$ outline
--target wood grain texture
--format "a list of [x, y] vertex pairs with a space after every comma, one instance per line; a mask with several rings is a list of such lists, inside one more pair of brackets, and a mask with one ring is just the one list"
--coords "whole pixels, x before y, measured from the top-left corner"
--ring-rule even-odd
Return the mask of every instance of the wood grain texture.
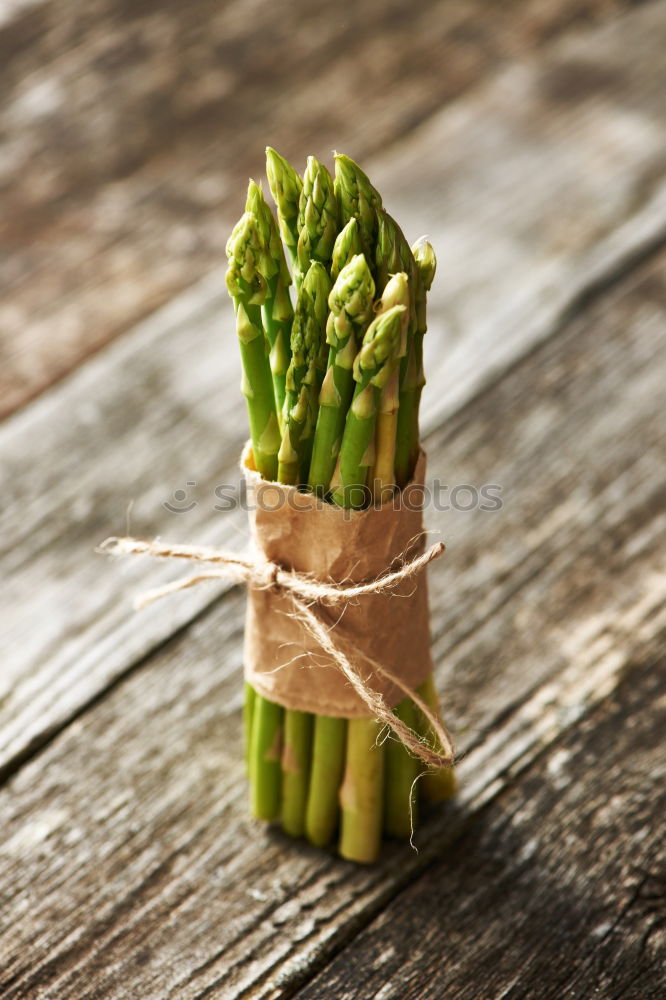
[[588, 1000], [592, 997], [621, 1000], [661, 1000], [666, 962], [666, 859], [661, 822], [666, 805], [663, 733], [666, 722], [666, 661], [661, 657], [633, 669], [619, 687], [482, 812], [472, 816], [459, 838], [424, 876], [393, 900], [366, 931], [297, 995], [300, 1000], [353, 1000], [359, 996], [395, 1000], [478, 1000], [479, 996], [544, 1000]]
[[[109, 533], [125, 533], [128, 503], [133, 500], [131, 527], [136, 533], [204, 543], [243, 545], [243, 514], [216, 512], [215, 485], [237, 482], [236, 462], [246, 425], [237, 389], [238, 361], [221, 274], [216, 274], [121, 339], [48, 394], [4, 424], [0, 438], [7, 488], [0, 517], [2, 571], [13, 579], [6, 601], [6, 664], [0, 683], [0, 769], [6, 771], [28, 756], [91, 700], [203, 609], [224, 587], [193, 591], [169, 608], [154, 606], [137, 619], [130, 612], [130, 596], [175, 574], [173, 570], [140, 561], [132, 565], [103, 563], [92, 550]], [[426, 340], [430, 377], [424, 398], [427, 428], [433, 429], [539, 341], [558, 331], [568, 315], [663, 239], [666, 228], [666, 191], [657, 174], [665, 156], [662, 139], [664, 110], [648, 54], [660, 52], [666, 29], [664, 6], [645, 6], [581, 42], [557, 42], [545, 60], [517, 64], [427, 123], [409, 147], [397, 148], [375, 165], [389, 204], [414, 237], [427, 224], [443, 263], [432, 299], [431, 328]], [[554, 99], [552, 81], [583, 54], [594, 86], [588, 101], [599, 110], [588, 114], [585, 102]], [[414, 172], [416, 153], [424, 176], [418, 200], [433, 207], [429, 221], [400, 179], [407, 164]], [[198, 507], [186, 515], [169, 513], [163, 506], [185, 484]], [[477, 476], [496, 478], [487, 446]], [[616, 76], [621, 77], [627, 96], [620, 113], [615, 110]], [[610, 155], [599, 158], [598, 144], [604, 136]], [[597, 170], [595, 184], [580, 182], [592, 168]], [[430, 467], [464, 477], [467, 469]]]
[[[585, 31], [629, 6], [619, 0], [530, 0], [522, 4], [432, 0], [412, 6], [397, 2], [336, 3], [197, 0], [191, 3], [101, 0], [91, 3], [41, 0], [11, 4], [0, 15], [0, 83], [4, 100], [0, 115], [2, 219], [0, 223], [2, 303], [0, 307], [0, 413], [7, 413], [69, 371], [82, 359], [223, 261], [226, 236], [247, 176], [262, 172], [263, 147], [269, 141], [300, 161], [311, 151], [327, 156], [333, 146], [367, 159], [484, 78], [503, 61], [533, 51], [562, 33]], [[600, 81], [583, 69], [575, 74], [574, 98]]]
[[[81, 716], [10, 780], [0, 795], [4, 836], [0, 852], [3, 996], [151, 998], [289, 998], [425, 868], [459, 887], [460, 912], [450, 896], [451, 915], [491, 955], [507, 943], [506, 908], [471, 907], [474, 857], [481, 869], [474, 884], [481, 894], [490, 873], [527, 897], [516, 905], [529, 914], [538, 872], [549, 892], [557, 893], [557, 874], [573, 880], [573, 869], [557, 868], [557, 831], [574, 838], [570, 864], [585, 857], [585, 817], [601, 844], [611, 842], [616, 823], [636, 833], [652, 818], [651, 784], [632, 799], [630, 776], [641, 782], [654, 762], [649, 707], [666, 630], [666, 583], [659, 555], [664, 533], [662, 476], [664, 433], [659, 409], [664, 373], [656, 363], [666, 330], [666, 254], [662, 253], [622, 282], [474, 401], [427, 441], [432, 461], [458, 482], [482, 483], [491, 471], [504, 487], [502, 511], [443, 512], [434, 520], [449, 542], [448, 556], [431, 567], [435, 651], [449, 719], [460, 738], [462, 789], [457, 805], [431, 815], [417, 837], [418, 855], [405, 846], [390, 847], [380, 865], [363, 870], [255, 827], [247, 821], [240, 744], [239, 665], [243, 595], [233, 590]], [[577, 821], [564, 822], [589, 786], [563, 780], [597, 748], [606, 748], [607, 780], [637, 816], [621, 820], [611, 798], [605, 819], [583, 810]], [[573, 902], [602, 920], [616, 915], [628, 898], [623, 888], [603, 885], [604, 874], [627, 876], [627, 858], [607, 859], [603, 850], [594, 884]], [[650, 927], [617, 920], [607, 946], [629, 953]], [[617, 732], [612, 697], [622, 709], [644, 713], [644, 727], [632, 724], [610, 748], [608, 732]], [[516, 860], [527, 823], [543, 810], [538, 846]], [[511, 945], [518, 975], [529, 941], [529, 922]], [[553, 900], [569, 918], [560, 942], [579, 917], [567, 907], [567, 881]], [[635, 856], [653, 871], [651, 832]], [[636, 753], [634, 771], [622, 773], [625, 749]], [[448, 868], [447, 857], [458, 858], [462, 874]], [[541, 757], [553, 784], [543, 788]], [[462, 950], [452, 974], [464, 974]]]

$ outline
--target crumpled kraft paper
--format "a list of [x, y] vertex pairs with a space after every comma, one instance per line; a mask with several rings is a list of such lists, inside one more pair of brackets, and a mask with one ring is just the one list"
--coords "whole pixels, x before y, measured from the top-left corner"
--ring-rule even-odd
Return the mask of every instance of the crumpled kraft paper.
[[[317, 580], [338, 583], [369, 582], [390, 568], [394, 559], [408, 552], [413, 556], [424, 550], [422, 507], [426, 456], [421, 453], [412, 483], [403, 496], [376, 509], [348, 512], [289, 486], [263, 481], [254, 468], [251, 446], [247, 444], [242, 455], [241, 468], [246, 481], [250, 525], [254, 546], [269, 560], [290, 569], [312, 574]], [[246, 678], [261, 695], [284, 707], [325, 715], [350, 718], [368, 716], [367, 706], [294, 615], [289, 595], [249, 584], [244, 653]], [[318, 612], [333, 628], [330, 638], [341, 643], [345, 651], [363, 671], [370, 686], [393, 708], [406, 695], [387, 679], [377, 676], [359, 653], [364, 652], [414, 689], [432, 672], [426, 575], [424, 571], [387, 592], [362, 596], [349, 603], [318, 607]]]

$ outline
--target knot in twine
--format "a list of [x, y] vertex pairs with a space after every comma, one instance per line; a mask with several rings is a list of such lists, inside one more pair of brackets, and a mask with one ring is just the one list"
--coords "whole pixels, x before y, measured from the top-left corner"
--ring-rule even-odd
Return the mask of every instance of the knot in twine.
[[[354, 584], [340, 584], [318, 581], [309, 575], [285, 568], [254, 553], [241, 555], [213, 548], [144, 541], [128, 537], [109, 537], [96, 551], [116, 556], [136, 554], [214, 564], [215, 568], [184, 577], [138, 596], [134, 601], [134, 608], [141, 609], [170, 594], [190, 588], [208, 580], [225, 579], [235, 583], [249, 583], [256, 587], [281, 591], [289, 596], [297, 618], [331, 659], [368, 708], [370, 714], [385, 724], [409, 751], [430, 767], [437, 768], [453, 766], [454, 748], [451, 738], [439, 717], [418, 694], [398, 676], [354, 646], [350, 656], [345, 651], [347, 644], [339, 632], [339, 626], [326, 623], [312, 606], [318, 603], [324, 605], [344, 604], [364, 595], [386, 593], [401, 582], [417, 576], [429, 563], [443, 554], [445, 546], [439, 541], [414, 558], [403, 556], [399, 568], [385, 571], [369, 582]], [[374, 690], [353, 660], [360, 657], [379, 675], [387, 679], [413, 701], [428, 721], [437, 750], [430, 745], [394, 714], [382, 695]], [[335, 630], [335, 640], [330, 634]]]

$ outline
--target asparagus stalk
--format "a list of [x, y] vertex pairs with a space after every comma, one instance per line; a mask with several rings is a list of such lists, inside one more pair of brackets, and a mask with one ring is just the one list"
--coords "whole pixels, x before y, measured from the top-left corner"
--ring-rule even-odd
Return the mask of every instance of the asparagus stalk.
[[255, 701], [255, 689], [245, 680], [244, 687], [244, 700], [243, 713], [244, 735], [244, 749], [246, 765], [249, 771], [250, 766], [251, 740]]
[[347, 722], [344, 718], [315, 715], [314, 720], [314, 728], [312, 750], [312, 760], [306, 814], [306, 835], [312, 844], [323, 847], [330, 843], [333, 838], [337, 824], [339, 791], [344, 769]]
[[340, 792], [341, 822], [339, 853], [346, 859], [364, 863], [374, 862], [380, 853], [383, 813], [384, 766], [384, 749], [378, 741], [382, 726], [373, 718], [355, 718], [348, 720], [345, 774]]
[[[396, 480], [395, 467], [396, 446], [399, 400], [399, 368], [396, 367], [381, 392], [377, 419], [375, 461], [370, 478], [374, 500], [380, 504], [390, 499], [394, 492]], [[403, 305], [405, 310], [402, 316], [401, 339], [398, 355], [402, 358], [406, 352], [410, 302], [411, 300], [408, 276], [403, 272], [399, 272], [391, 277], [385, 287], [382, 297], [375, 308], [379, 314], [387, 311], [396, 305]]]
[[382, 198], [358, 164], [346, 155], [335, 153], [335, 173], [334, 188], [339, 207], [341, 224], [346, 224], [351, 218], [356, 217], [359, 227], [359, 235], [362, 249], [370, 266], [374, 270], [374, 249], [377, 232], [377, 213], [382, 209]]
[[228, 268], [226, 276], [226, 284], [234, 304], [243, 371], [241, 390], [246, 398], [255, 465], [262, 478], [273, 481], [277, 472], [277, 457], [280, 441], [272, 378], [261, 317], [261, 306], [265, 300], [267, 292], [266, 282], [257, 265], [262, 252], [255, 214], [246, 212], [235, 226], [227, 244]]
[[377, 425], [375, 435], [375, 460], [370, 475], [370, 485], [374, 502], [380, 505], [391, 500], [395, 492], [396, 480], [395, 467], [396, 437], [399, 403], [399, 370], [397, 367], [382, 390], [378, 406]]
[[[315, 382], [313, 386], [313, 398], [312, 402], [314, 420], [312, 428], [313, 434], [319, 395], [326, 371], [329, 350], [326, 339], [326, 329], [329, 310], [328, 302], [332, 287], [332, 283], [326, 267], [319, 262], [313, 261], [309, 268], [304, 282], [311, 300], [311, 310], [318, 339], [319, 348], [315, 360]], [[306, 481], [308, 468], [304, 471]]]
[[259, 238], [263, 251], [257, 260], [257, 268], [266, 282], [266, 297], [261, 307], [263, 322], [270, 350], [269, 357], [273, 380], [276, 408], [281, 433], [286, 386], [286, 375], [290, 358], [290, 335], [293, 313], [288, 287], [291, 281], [277, 224], [259, 186], [251, 180], [248, 187], [246, 210], [255, 214]]
[[427, 303], [427, 294], [430, 290], [435, 276], [437, 263], [434, 249], [431, 243], [426, 239], [422, 239], [413, 245], [412, 250], [421, 281], [419, 287], [420, 291], [416, 298], [417, 328], [421, 337], [427, 331], [427, 319], [426, 315]]
[[301, 278], [306, 274], [312, 261], [317, 261], [329, 268], [333, 249], [338, 230], [338, 208], [333, 187], [333, 180], [327, 168], [311, 155], [307, 161], [299, 203], [298, 224], [297, 262]]
[[255, 817], [267, 821], [273, 821], [279, 817], [281, 798], [281, 762], [284, 712], [282, 708], [255, 692], [250, 750], [250, 767], [251, 810]]
[[317, 262], [312, 262], [304, 281], [308, 286], [312, 302], [312, 311], [316, 328], [319, 347], [315, 357], [314, 372], [314, 380], [310, 385], [310, 416], [302, 444], [301, 481], [307, 484], [311, 463], [318, 409], [318, 402], [325, 375], [329, 348], [326, 341], [326, 326], [328, 314], [328, 301], [332, 286], [329, 274], [324, 266]]
[[336, 238], [332, 253], [330, 269], [331, 280], [335, 283], [343, 267], [351, 261], [353, 257], [362, 252], [358, 221], [353, 216], [341, 230]]
[[282, 789], [281, 820], [284, 831], [291, 836], [302, 836], [305, 831], [305, 818], [309, 780], [313, 719], [310, 713], [289, 709], [285, 711], [284, 728], [284, 745], [282, 755]]
[[[433, 802], [438, 802], [452, 797], [456, 790], [456, 781], [455, 770], [452, 766], [428, 770], [421, 780], [420, 788], [424, 798]], [[441, 710], [432, 674], [418, 687], [417, 692], [426, 703], [433, 713], [441, 717]], [[436, 749], [441, 750], [441, 746], [427, 718], [419, 710], [418, 715], [418, 730], [428, 743]]]
[[398, 421], [396, 435], [395, 467], [397, 484], [402, 489], [410, 479], [413, 469], [410, 463], [417, 377], [414, 343], [417, 329], [416, 301], [418, 294], [419, 272], [412, 252], [399, 226], [387, 212], [378, 212], [378, 236], [376, 252], [377, 271], [379, 284], [391, 273], [400, 269], [409, 276], [410, 302], [406, 350], [400, 361]]
[[[345, 507], [361, 506], [363, 502], [368, 468], [371, 464], [378, 397], [383, 386], [397, 365], [404, 306], [398, 305], [375, 318], [368, 328], [354, 363], [353, 375], [357, 383], [352, 404], [347, 415], [337, 469], [339, 483], [333, 491], [333, 501]], [[340, 795], [341, 815], [340, 852], [343, 857], [361, 862], [374, 861], [380, 850], [383, 808], [384, 768], [384, 749], [376, 741], [381, 728], [375, 719], [360, 718], [348, 720], [345, 773]]]
[[367, 500], [367, 482], [368, 470], [374, 463], [374, 438], [380, 392], [389, 379], [398, 361], [404, 306], [396, 305], [385, 313], [378, 315], [369, 326], [354, 362], [353, 377], [356, 383], [352, 402], [347, 414], [338, 460], [331, 485], [333, 502], [346, 508], [363, 507]]
[[[399, 225], [385, 210], [378, 210], [377, 215], [377, 238], [375, 248], [375, 259], [377, 286], [382, 294], [392, 274], [404, 271], [412, 283], [416, 272], [416, 264], [410, 246]], [[410, 303], [410, 319], [415, 320], [415, 305]]]
[[303, 186], [302, 179], [290, 164], [271, 147], [266, 147], [266, 170], [269, 186], [277, 208], [280, 233], [289, 254], [295, 278], [298, 270], [297, 258], [299, 201]]
[[[390, 738], [385, 746], [386, 772], [384, 810], [384, 831], [389, 836], [404, 838], [410, 837], [416, 818], [417, 803], [414, 783], [418, 773], [416, 760], [399, 741]], [[377, 417], [375, 461], [371, 476], [374, 499], [380, 504], [391, 497], [395, 483], [395, 459], [398, 404], [399, 370], [397, 365], [381, 391]], [[410, 300], [409, 280], [406, 273], [399, 272], [388, 279], [381, 299], [374, 308], [380, 315], [399, 305], [404, 307], [401, 322], [399, 356], [403, 356], [406, 350]], [[412, 729], [416, 729], [417, 715], [414, 703], [407, 697], [394, 710], [395, 714]]]
[[[259, 235], [256, 215], [247, 211], [235, 226], [227, 245], [229, 265], [226, 277], [227, 287], [233, 299], [243, 367], [242, 390], [246, 397], [255, 465], [262, 478], [273, 481], [276, 477], [279, 434], [273, 384], [261, 318], [261, 307], [267, 295], [267, 282], [258, 263], [265, 251]], [[251, 734], [249, 744], [249, 763], [252, 813], [258, 818], [271, 821], [279, 814], [281, 791], [280, 757], [281, 751], [282, 709], [255, 693], [252, 703]]]
[[[287, 393], [285, 405], [285, 428], [279, 454], [278, 481], [297, 485], [306, 478], [309, 462], [312, 436], [316, 415], [316, 399], [319, 381], [317, 371], [322, 348], [330, 280], [324, 266], [315, 261], [310, 267], [300, 288], [292, 331], [292, 359], [287, 376]], [[282, 827], [289, 835], [300, 836], [305, 832], [305, 817], [308, 795], [313, 720], [310, 714], [288, 709], [285, 713], [285, 740], [282, 763]]]
[[[398, 838], [409, 838], [416, 823], [416, 813], [417, 803], [415, 781], [418, 776], [419, 768], [417, 759], [396, 739], [388, 738], [386, 748], [386, 780], [384, 809], [384, 829], [387, 835]], [[413, 730], [417, 732], [420, 714], [411, 698], [405, 698], [394, 709], [394, 714]]]
[[361, 338], [371, 319], [374, 290], [374, 283], [364, 256], [359, 254], [343, 267], [331, 291], [328, 302], [330, 310], [326, 326], [326, 341], [329, 346], [328, 365], [319, 396], [319, 406], [308, 485], [321, 496], [328, 491], [338, 455], [347, 413], [354, 391], [353, 365]]
[[[292, 359], [287, 375], [287, 393], [285, 403], [285, 428], [279, 454], [278, 478], [281, 483], [300, 484], [309, 464], [310, 445], [314, 423], [318, 379], [317, 367], [324, 335], [327, 296], [330, 290], [330, 279], [322, 264], [313, 263], [300, 288], [292, 330]], [[304, 834], [313, 724], [311, 715], [289, 709], [285, 713], [285, 741], [282, 762], [282, 824], [285, 831], [295, 837]]]
[[375, 270], [378, 292], [382, 295], [391, 275], [403, 271], [402, 263], [398, 245], [398, 230], [389, 224], [389, 216], [381, 210], [378, 214], [377, 227], [377, 239], [375, 247]]
[[316, 416], [317, 398], [322, 377], [321, 371], [328, 296], [331, 290], [330, 279], [324, 265], [313, 261], [299, 290], [291, 337], [292, 358], [287, 374], [287, 388], [283, 418], [285, 426], [279, 452], [278, 478], [280, 482], [295, 485], [307, 480]]
[[312, 302], [303, 286], [298, 295], [291, 336], [291, 359], [286, 380], [286, 394], [283, 418], [284, 428], [278, 456], [278, 481], [285, 484], [299, 485], [302, 462], [301, 441], [306, 431], [307, 421], [311, 419], [311, 386], [315, 380], [315, 360], [319, 347], [309, 307]]
[[413, 474], [420, 448], [419, 417], [420, 400], [425, 381], [423, 358], [423, 338], [427, 330], [427, 319], [426, 315], [427, 295], [432, 285], [436, 269], [436, 259], [434, 249], [427, 240], [421, 240], [412, 247], [418, 273], [415, 292], [416, 324], [413, 347], [415, 373], [413, 395], [405, 399], [405, 409], [410, 421], [409, 430], [406, 435], [408, 442], [408, 457], [409, 477]]
[[[326, 340], [330, 346], [327, 371], [319, 397], [319, 408], [308, 485], [323, 493], [327, 492], [334, 467], [347, 409], [353, 393], [353, 361], [358, 345], [357, 340], [369, 321], [372, 311], [373, 281], [363, 257], [359, 256], [341, 269], [329, 299], [330, 313], [327, 321]], [[338, 808], [338, 794], [343, 768], [347, 724], [345, 720], [326, 716], [315, 716], [312, 767], [306, 818], [306, 833], [312, 843], [322, 847], [331, 841], [337, 824]], [[358, 232], [357, 221], [352, 220], [335, 241], [334, 258], [336, 269], [344, 256], [356, 243]]]

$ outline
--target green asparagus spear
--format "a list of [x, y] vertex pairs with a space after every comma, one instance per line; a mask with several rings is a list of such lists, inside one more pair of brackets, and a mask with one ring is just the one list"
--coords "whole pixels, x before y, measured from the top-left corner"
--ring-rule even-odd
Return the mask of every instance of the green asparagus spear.
[[285, 711], [284, 732], [284, 743], [282, 755], [282, 795], [281, 812], [282, 826], [285, 832], [292, 836], [302, 836], [305, 831], [305, 817], [309, 779], [312, 738], [313, 716], [305, 712], [289, 709]]
[[257, 220], [258, 235], [264, 251], [258, 258], [257, 267], [265, 280], [267, 288], [266, 297], [262, 305], [262, 317], [270, 351], [269, 357], [273, 380], [278, 421], [282, 432], [282, 414], [285, 396], [286, 376], [290, 358], [290, 335], [293, 313], [288, 287], [291, 281], [277, 224], [259, 186], [251, 180], [248, 187], [246, 211], [253, 213]]
[[[279, 455], [278, 481], [296, 485], [305, 479], [309, 463], [319, 379], [317, 367], [320, 362], [330, 282], [327, 270], [315, 261], [310, 267], [300, 288], [292, 331], [292, 361], [288, 372], [285, 411], [285, 429]], [[300, 836], [305, 832], [312, 739], [313, 718], [310, 714], [289, 709], [284, 712], [285, 740], [282, 762], [282, 827], [289, 835]]]
[[340, 791], [341, 821], [339, 853], [346, 859], [369, 864], [377, 859], [381, 845], [385, 760], [384, 747], [377, 742], [382, 729], [381, 724], [373, 718], [355, 718], [348, 720], [345, 773]]
[[[396, 480], [395, 463], [399, 400], [399, 368], [397, 366], [382, 389], [378, 409], [376, 436], [375, 462], [370, 475], [370, 483], [375, 501], [381, 503], [390, 499], [394, 492]], [[379, 315], [397, 305], [403, 305], [405, 310], [402, 316], [401, 341], [398, 353], [402, 359], [406, 351], [409, 316], [410, 292], [408, 277], [404, 272], [399, 272], [391, 277], [385, 287], [382, 297], [375, 308]]]
[[[347, 415], [339, 457], [334, 478], [332, 499], [342, 507], [360, 507], [366, 500], [366, 482], [368, 469], [373, 463], [374, 437], [378, 399], [382, 388], [398, 363], [404, 306], [397, 305], [375, 318], [368, 328], [354, 363], [353, 373], [356, 384], [353, 401]], [[384, 767], [384, 750], [376, 741], [381, 728], [377, 720], [361, 718], [348, 720], [345, 773], [340, 795], [341, 810], [340, 852], [343, 857], [361, 862], [370, 862], [376, 858], [380, 850], [383, 807]]]
[[400, 390], [395, 462], [397, 486], [403, 488], [409, 480], [413, 471], [411, 463], [411, 438], [413, 423], [413, 412], [416, 384], [415, 354], [413, 346], [417, 328], [416, 301], [418, 294], [419, 272], [412, 252], [399, 226], [387, 212], [379, 211], [378, 216], [378, 234], [376, 252], [376, 259], [379, 287], [383, 287], [381, 283], [397, 270], [404, 271], [409, 277], [410, 303], [406, 350], [400, 362], [399, 384]]
[[377, 212], [377, 238], [375, 248], [375, 262], [378, 291], [382, 293], [391, 275], [403, 270], [411, 280], [415, 272], [415, 262], [407, 240], [398, 224], [389, 213], [382, 209]]
[[299, 290], [291, 336], [291, 362], [287, 373], [284, 415], [284, 430], [278, 456], [278, 480], [283, 483], [296, 485], [306, 480], [316, 417], [316, 401], [318, 393], [319, 375], [327, 305], [327, 298], [330, 291], [330, 277], [322, 264], [313, 261]]
[[297, 270], [298, 219], [299, 201], [303, 186], [302, 179], [290, 164], [271, 147], [266, 147], [266, 171], [270, 190], [277, 207], [279, 227], [282, 238], [288, 251], [294, 272]]
[[303, 283], [311, 300], [311, 310], [312, 320], [319, 346], [315, 357], [314, 368], [314, 380], [308, 379], [309, 393], [309, 417], [301, 443], [301, 482], [307, 482], [310, 468], [318, 408], [318, 401], [325, 375], [329, 348], [326, 341], [326, 326], [328, 314], [328, 301], [331, 290], [331, 280], [326, 268], [321, 263], [314, 261], [310, 266]]
[[[309, 267], [304, 283], [307, 287], [312, 303], [311, 309], [319, 340], [319, 349], [315, 362], [315, 370], [316, 378], [313, 388], [313, 396], [312, 400], [314, 421], [312, 428], [313, 434], [316, 420], [316, 413], [318, 398], [326, 372], [329, 349], [326, 339], [326, 327], [329, 310], [328, 300], [332, 289], [332, 283], [328, 272], [325, 266], [315, 260]], [[308, 471], [306, 467], [306, 480]]]
[[266, 281], [258, 267], [258, 260], [263, 252], [257, 229], [257, 220], [253, 213], [245, 213], [234, 228], [227, 244], [228, 268], [226, 276], [226, 284], [234, 303], [237, 333], [239, 338], [243, 371], [242, 392], [246, 397], [255, 465], [263, 479], [275, 480], [277, 469], [277, 456], [280, 440], [272, 377], [261, 316], [261, 307], [267, 295]]
[[[389, 836], [399, 838], [409, 838], [416, 823], [417, 800], [415, 782], [419, 772], [419, 765], [417, 760], [398, 739], [388, 738], [386, 746], [386, 778], [384, 808], [384, 831]], [[410, 698], [405, 698], [395, 708], [393, 713], [413, 731], [418, 731], [419, 713], [415, 704]]]
[[339, 804], [339, 789], [343, 777], [347, 728], [347, 719], [317, 715], [314, 718], [314, 728], [312, 748], [312, 760], [306, 814], [306, 834], [311, 843], [322, 848], [331, 842], [337, 825]]
[[346, 224], [353, 216], [358, 220], [361, 246], [370, 267], [374, 270], [374, 248], [377, 231], [377, 213], [382, 207], [381, 197], [359, 165], [348, 156], [335, 153], [335, 175], [334, 188], [339, 207], [341, 224]]
[[[437, 769], [430, 769], [421, 780], [420, 789], [424, 799], [434, 802], [438, 802], [452, 797], [456, 790], [456, 776], [454, 767], [444, 767]], [[431, 675], [418, 687], [417, 692], [429, 707], [431, 711], [441, 718], [441, 710], [434, 682], [433, 676]], [[418, 715], [418, 730], [428, 743], [438, 750], [442, 749], [428, 719], [419, 710]]]
[[309, 487], [322, 496], [328, 491], [338, 455], [347, 413], [354, 390], [353, 364], [363, 335], [371, 319], [374, 290], [374, 283], [364, 256], [359, 253], [341, 271], [329, 296], [329, 313], [326, 328], [326, 340], [329, 347], [328, 366], [319, 397], [319, 406], [309, 478]]
[[341, 230], [336, 238], [332, 253], [330, 272], [332, 282], [336, 281], [342, 268], [351, 261], [353, 257], [362, 252], [359, 227], [357, 219], [353, 216]]
[[[329, 364], [319, 397], [319, 407], [308, 485], [323, 493], [327, 491], [334, 468], [347, 410], [353, 393], [353, 360], [358, 347], [358, 341], [371, 317], [374, 285], [363, 256], [358, 255], [341, 271], [329, 297], [331, 312], [328, 317], [326, 340], [330, 346]], [[335, 831], [338, 813], [338, 790], [343, 771], [347, 722], [343, 719], [316, 715], [314, 725], [312, 767], [306, 818], [306, 833], [312, 843], [322, 846], [330, 842]], [[356, 223], [353, 219], [346, 229], [352, 242]]]
[[430, 290], [435, 276], [437, 263], [433, 245], [426, 239], [422, 239], [413, 245], [412, 250], [421, 280], [420, 286], [421, 292], [416, 298], [416, 305], [418, 330], [421, 335], [427, 330], [426, 312], [427, 302], [427, 294]]
[[333, 502], [346, 508], [362, 507], [368, 500], [367, 478], [369, 469], [374, 465], [374, 438], [380, 392], [389, 379], [398, 361], [404, 306], [396, 305], [385, 313], [378, 315], [369, 326], [353, 365], [353, 376], [356, 383], [352, 403], [347, 413], [339, 456], [331, 485]]
[[244, 728], [244, 751], [246, 764], [249, 772], [250, 764], [251, 742], [255, 700], [255, 691], [249, 682], [245, 681], [244, 688], [243, 722]]
[[284, 429], [278, 455], [278, 481], [290, 485], [298, 485], [300, 481], [300, 471], [302, 463], [301, 440], [306, 430], [306, 423], [311, 417], [311, 386], [315, 380], [314, 365], [318, 344], [312, 341], [307, 306], [306, 296], [300, 293], [297, 301], [291, 336], [291, 360], [286, 379], [286, 394], [283, 417]]
[[[384, 831], [388, 836], [409, 838], [416, 822], [417, 799], [414, 783], [418, 773], [417, 761], [398, 740], [389, 739], [385, 746], [386, 772], [384, 810]], [[383, 502], [392, 496], [395, 483], [395, 459], [398, 410], [399, 369], [397, 365], [381, 392], [377, 421], [375, 464], [370, 474], [375, 502]], [[409, 279], [406, 273], [398, 272], [389, 279], [376, 309], [380, 314], [399, 304], [405, 307], [402, 320], [400, 355], [406, 352], [410, 299]], [[396, 715], [412, 729], [416, 729], [417, 715], [415, 704], [407, 697], [394, 710]]]
[[409, 478], [413, 473], [420, 449], [419, 412], [421, 395], [425, 382], [423, 359], [423, 338], [427, 329], [426, 307], [427, 303], [427, 295], [432, 285], [436, 269], [436, 259], [434, 249], [427, 240], [421, 240], [412, 247], [418, 271], [415, 299], [416, 311], [416, 327], [413, 342], [413, 372], [406, 381], [406, 394], [402, 404], [410, 421], [408, 436], [408, 462]]
[[329, 172], [314, 156], [309, 156], [303, 179], [303, 187], [299, 202], [297, 260], [301, 278], [305, 276], [313, 260], [325, 265], [328, 270], [336, 237], [338, 232], [338, 209], [333, 187], [333, 181]]
[[281, 763], [284, 709], [255, 692], [249, 762], [252, 813], [256, 818], [271, 821], [277, 819], [280, 813], [281, 795]]

